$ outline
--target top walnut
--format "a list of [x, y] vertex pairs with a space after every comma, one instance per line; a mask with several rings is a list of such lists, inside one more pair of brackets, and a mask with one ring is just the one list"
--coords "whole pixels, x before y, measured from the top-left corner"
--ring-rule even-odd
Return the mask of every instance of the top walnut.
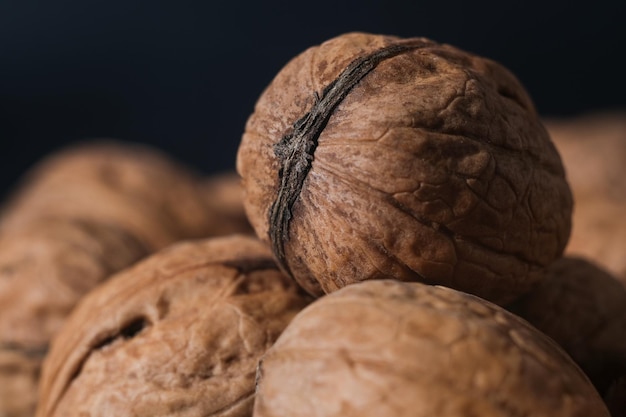
[[284, 67], [260, 97], [247, 124], [238, 153], [237, 168], [244, 182], [246, 212], [258, 236], [270, 243], [281, 266], [312, 294], [328, 293], [356, 281], [386, 277], [446, 285], [502, 304], [516, 298], [540, 279], [542, 268], [561, 255], [570, 234], [572, 199], [559, 156], [537, 114], [532, 102], [514, 75], [495, 62], [424, 38], [404, 39], [353, 32], [330, 40], [299, 55]]

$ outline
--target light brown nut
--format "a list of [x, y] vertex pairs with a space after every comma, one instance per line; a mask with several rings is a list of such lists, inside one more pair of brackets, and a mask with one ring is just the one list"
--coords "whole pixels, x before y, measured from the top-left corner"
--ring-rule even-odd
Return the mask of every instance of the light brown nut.
[[30, 224], [16, 233], [0, 235], [0, 359], [0, 416], [15, 417], [33, 415], [36, 402], [37, 383], [41, 364], [51, 338], [58, 330], [66, 317], [83, 294], [115, 272], [133, 263], [148, 253], [145, 247], [125, 231], [114, 226], [75, 220], [64, 221], [57, 219]]
[[559, 157], [524, 88], [510, 72], [494, 61], [422, 38], [403, 39], [352, 32], [330, 40], [297, 56], [278, 73], [259, 99], [247, 123], [238, 152], [237, 168], [244, 181], [246, 211], [258, 236], [271, 244], [282, 267], [311, 293], [319, 296], [360, 280], [393, 277], [400, 280], [435, 283], [470, 292], [501, 304], [514, 298], [540, 279], [541, 268], [560, 256], [569, 237], [572, 200]]
[[124, 231], [111, 226], [78, 221], [64, 221], [56, 220], [40, 222], [13, 235], [0, 235], [0, 350], [4, 344], [23, 347], [28, 350], [45, 350], [50, 339], [54, 335], [78, 300], [88, 291], [112, 274], [129, 265], [148, 254], [147, 250], [136, 240]]
[[[36, 372], [20, 367], [19, 361], [11, 368], [9, 358], [17, 358], [21, 352], [46, 352], [49, 341], [81, 296], [109, 276], [159, 248], [180, 239], [251, 231], [244, 215], [242, 199], [235, 195], [225, 198], [228, 188], [239, 188], [235, 182], [225, 177], [201, 178], [156, 149], [120, 142], [106, 141], [77, 145], [51, 155], [33, 167], [5, 206], [0, 221], [0, 355], [8, 348], [5, 365], [0, 371], [0, 393], [0, 416], [14, 416], [12, 404], [22, 400], [21, 409], [35, 411]], [[38, 370], [42, 355], [26, 358]], [[26, 373], [21, 376], [16, 375], [21, 368]], [[3, 398], [11, 398], [11, 404], [5, 402]]]
[[243, 206], [243, 189], [240, 178], [236, 172], [226, 171], [209, 176], [202, 181], [200, 185], [199, 195], [203, 198], [209, 212], [214, 213], [215, 224], [211, 227], [213, 235], [228, 235], [233, 233], [248, 234], [255, 234], [249, 222]]
[[289, 416], [344, 417], [392, 416], [397, 417], [513, 417], [522, 416], [545, 417], [608, 417], [608, 412], [597, 392], [584, 374], [555, 342], [524, 321], [501, 308], [474, 296], [443, 287], [384, 280], [365, 282], [348, 286], [316, 301], [297, 315], [263, 359], [259, 367], [257, 395], [254, 412], [255, 417]]
[[558, 260], [548, 268], [548, 276], [533, 290], [507, 308], [527, 320], [537, 328], [558, 342], [587, 374], [601, 394], [605, 394], [611, 384], [626, 373], [626, 289], [619, 281], [604, 270], [583, 259], [567, 257]]
[[106, 140], [76, 145], [53, 154], [36, 165], [25, 178], [22, 185], [8, 203], [3, 213], [0, 232], [6, 233], [43, 218], [70, 218], [112, 224], [129, 231], [153, 251], [161, 248], [176, 240], [241, 232], [249, 230], [247, 224], [242, 225], [238, 217], [232, 224], [229, 218], [220, 218], [207, 203], [211, 201], [202, 178], [161, 152], [149, 146]]
[[294, 282], [279, 271], [265, 245], [253, 237], [232, 236], [177, 244], [154, 255], [115, 276], [82, 299], [55, 340], [44, 364], [37, 416], [200, 416], [247, 416], [251, 414], [254, 395], [255, 371], [260, 356], [269, 348], [291, 319], [309, 300], [300, 292]]
[[22, 347], [4, 345], [0, 347], [0, 390], [0, 416], [5, 417], [32, 417], [34, 413], [34, 405], [36, 402], [36, 389], [40, 371], [41, 362], [45, 352], [33, 351], [25, 351]]
[[566, 250], [568, 254], [585, 257], [598, 263], [626, 283], [626, 196], [626, 112], [598, 112], [571, 118], [549, 119], [544, 122], [563, 159], [568, 179], [576, 202], [574, 207], [572, 235]]

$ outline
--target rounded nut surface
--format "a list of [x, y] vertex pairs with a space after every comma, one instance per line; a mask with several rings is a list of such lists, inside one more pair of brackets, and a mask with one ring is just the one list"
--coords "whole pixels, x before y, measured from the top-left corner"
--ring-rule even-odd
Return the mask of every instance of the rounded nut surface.
[[211, 183], [164, 153], [149, 146], [109, 140], [77, 144], [53, 153], [38, 163], [25, 176], [19, 187], [3, 209], [0, 233], [11, 233], [37, 220], [55, 218], [86, 220], [116, 225], [127, 230], [139, 239], [152, 252], [180, 239], [208, 237], [220, 234], [246, 232], [250, 226], [242, 223], [240, 218], [223, 218], [216, 210], [220, 208], [208, 204], [218, 184]]
[[[81, 296], [109, 276], [159, 248], [180, 239], [250, 231], [250, 226], [242, 215], [243, 205], [236, 182], [227, 178], [202, 178], [157, 149], [146, 146], [109, 140], [74, 144], [47, 156], [32, 167], [3, 205], [0, 220], [0, 355], [2, 359], [0, 370], [0, 416], [13, 415], [15, 409], [29, 416], [34, 412], [39, 365], [50, 340]], [[223, 205], [228, 205], [229, 215], [225, 216]]]
[[233, 417], [250, 415], [254, 394], [255, 370], [260, 356], [275, 340], [290, 320], [306, 303], [309, 298], [299, 293], [295, 283], [279, 271], [264, 244], [250, 237], [232, 236], [176, 244], [119, 273], [83, 298], [55, 339], [43, 367], [37, 416], [185, 416], [208, 415]]
[[614, 277], [604, 270], [581, 258], [565, 257], [556, 261], [548, 267], [547, 277], [535, 288], [506, 308], [528, 321], [534, 326], [557, 342], [587, 374], [600, 393], [604, 395], [612, 384], [626, 373], [626, 288]]
[[401, 280], [440, 284], [476, 294], [501, 304], [514, 298], [540, 279], [542, 267], [561, 255], [569, 236], [572, 201], [560, 158], [523, 87], [509, 71], [493, 61], [422, 38], [407, 39], [350, 32], [308, 49], [286, 65], [261, 95], [247, 123], [237, 155], [237, 169], [243, 179], [247, 214], [258, 236], [271, 244], [282, 267], [312, 294], [323, 295], [356, 281], [392, 277]]
[[437, 417], [503, 417], [524, 416], [545, 417], [609, 417], [600, 397], [585, 375], [553, 341], [516, 316], [482, 299], [447, 288], [388, 280], [365, 282], [348, 286], [314, 302], [297, 315], [262, 360], [257, 375], [259, 379], [254, 417], [290, 416], [343, 417], [355, 416]]
[[31, 417], [35, 410], [37, 387], [41, 364], [52, 336], [58, 331], [66, 317], [77, 302], [88, 290], [104, 280], [111, 274], [145, 256], [147, 252], [143, 245], [125, 231], [110, 225], [57, 219], [33, 223], [11, 234], [0, 234], [0, 416], [19, 417]]

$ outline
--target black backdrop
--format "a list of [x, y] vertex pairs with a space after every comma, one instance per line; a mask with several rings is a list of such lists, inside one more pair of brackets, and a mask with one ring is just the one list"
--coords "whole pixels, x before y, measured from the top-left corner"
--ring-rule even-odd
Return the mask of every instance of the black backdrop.
[[354, 31], [429, 37], [498, 60], [517, 74], [531, 94], [542, 116], [573, 116], [588, 112], [625, 108], [626, 72], [621, 57], [626, 49], [626, 1], [595, 0], [579, 7], [570, 2], [489, 1], [485, 2], [387, 0], [241, 1], [180, 1], [88, 0], [62, 1], [0, 0], [0, 196], [4, 196], [24, 171], [44, 155], [68, 143], [88, 138], [109, 137], [155, 145], [206, 174], [232, 168], [242, 129], [258, 95], [286, 61], [308, 47], [345, 32]]

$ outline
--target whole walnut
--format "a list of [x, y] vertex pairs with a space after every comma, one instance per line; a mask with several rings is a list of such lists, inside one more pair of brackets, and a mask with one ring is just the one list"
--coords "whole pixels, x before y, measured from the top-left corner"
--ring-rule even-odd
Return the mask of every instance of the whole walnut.
[[549, 338], [516, 316], [485, 300], [449, 288], [388, 280], [373, 280], [348, 286], [317, 300], [296, 316], [274, 345], [264, 356], [259, 366], [257, 395], [254, 411], [254, 417], [288, 416], [293, 417], [377, 417], [381, 416], [408, 417], [505, 417], [522, 416], [545, 417], [609, 417], [608, 411], [591, 383], [566, 353]]
[[600, 393], [604, 395], [615, 381], [626, 375], [626, 288], [612, 275], [590, 262], [580, 258], [566, 257], [556, 261], [548, 267], [548, 276], [535, 288], [506, 308], [527, 320], [538, 329], [556, 341], [571, 356], [590, 378]]
[[559, 156], [524, 89], [511, 73], [496, 62], [423, 38], [405, 39], [351, 32], [310, 48], [287, 63], [263, 93], [247, 123], [238, 152], [237, 169], [243, 179], [247, 214], [258, 236], [270, 244], [281, 267], [313, 295], [327, 293], [354, 282], [385, 277], [445, 285], [501, 303], [510, 301], [540, 280], [542, 268], [561, 255], [570, 234], [572, 199]]
[[226, 237], [179, 243], [157, 253], [113, 277], [84, 297], [54, 340], [43, 367], [37, 416], [194, 416], [250, 416], [254, 401], [256, 367], [261, 356], [273, 343], [295, 314], [307, 304], [308, 298], [291, 280], [279, 271], [268, 248], [255, 238], [237, 235]]
[[626, 157], [626, 112], [599, 112], [566, 118], [553, 118], [545, 120], [545, 124], [562, 157], [575, 201], [571, 238], [566, 249], [566, 253], [591, 259], [615, 275], [626, 285], [626, 219], [624, 215], [626, 208], [626, 179], [625, 175]]

